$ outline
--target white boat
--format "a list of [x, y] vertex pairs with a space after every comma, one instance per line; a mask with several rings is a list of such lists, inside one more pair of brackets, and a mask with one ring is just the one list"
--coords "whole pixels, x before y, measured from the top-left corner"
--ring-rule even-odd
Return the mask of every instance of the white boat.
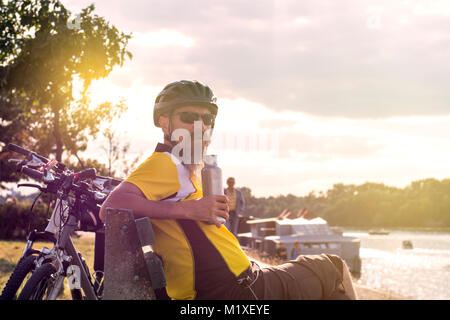
[[368, 231], [369, 235], [389, 235], [390, 232], [384, 229], [372, 229]]
[[355, 237], [343, 236], [342, 233], [335, 233], [324, 219], [315, 216], [311, 214], [306, 214], [303, 208], [303, 214], [298, 213], [296, 218], [291, 219], [286, 215], [281, 214], [279, 217], [275, 218], [252, 220], [248, 220], [247, 223], [250, 227], [250, 232], [246, 233], [242, 233], [238, 235], [239, 240], [242, 244], [270, 255], [275, 256], [278, 247], [281, 241], [287, 249], [288, 259], [293, 259], [290, 254], [295, 242], [299, 241], [301, 254], [307, 255], [312, 254], [334, 254], [340, 256], [347, 264], [351, 272], [358, 274], [361, 270], [361, 260], [359, 256], [360, 239]]
[[413, 249], [413, 245], [411, 241], [409, 240], [406, 240], [402, 241], [402, 248], [405, 249]]

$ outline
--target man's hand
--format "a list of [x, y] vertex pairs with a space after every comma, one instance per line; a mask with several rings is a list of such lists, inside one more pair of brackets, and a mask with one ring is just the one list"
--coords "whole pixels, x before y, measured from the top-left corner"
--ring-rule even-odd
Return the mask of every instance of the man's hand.
[[214, 224], [218, 227], [220, 227], [222, 223], [218, 217], [220, 217], [226, 220], [229, 218], [229, 213], [228, 198], [223, 195], [209, 195], [197, 200], [179, 202], [179, 210], [183, 210], [185, 215], [187, 219], [197, 220], [207, 222]]

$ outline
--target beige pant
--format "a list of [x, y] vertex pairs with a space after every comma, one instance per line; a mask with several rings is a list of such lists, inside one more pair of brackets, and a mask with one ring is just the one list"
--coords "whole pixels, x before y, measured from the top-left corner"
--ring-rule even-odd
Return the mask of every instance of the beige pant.
[[295, 260], [290, 261], [278, 266], [262, 268], [259, 273], [259, 277], [251, 287], [256, 296], [261, 300], [353, 300], [357, 299], [356, 293], [353, 286], [350, 273], [348, 268], [344, 261], [338, 256], [322, 254], [320, 255], [314, 255], [300, 256]]

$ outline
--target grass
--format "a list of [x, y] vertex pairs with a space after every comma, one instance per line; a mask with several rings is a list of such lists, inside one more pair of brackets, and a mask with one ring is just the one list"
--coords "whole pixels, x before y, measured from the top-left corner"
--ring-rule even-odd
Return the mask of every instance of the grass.
[[[22, 254], [26, 244], [26, 241], [14, 241], [0, 240], [0, 291], [2, 291]], [[94, 238], [86, 237], [79, 238], [72, 238], [76, 249], [80, 252], [85, 259], [90, 269], [91, 274], [93, 271], [92, 267], [94, 259]], [[67, 284], [67, 279], [65, 279], [64, 290], [57, 299], [66, 300], [71, 300], [70, 290]], [[45, 246], [50, 247], [51, 243], [44, 243], [36, 242], [33, 246], [33, 248], [38, 250]]]

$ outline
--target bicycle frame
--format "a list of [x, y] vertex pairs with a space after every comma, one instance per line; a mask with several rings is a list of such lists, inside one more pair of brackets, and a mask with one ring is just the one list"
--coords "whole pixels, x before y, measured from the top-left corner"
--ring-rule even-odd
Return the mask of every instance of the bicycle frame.
[[[59, 240], [56, 245], [57, 249], [63, 250], [72, 258], [71, 265], [77, 266], [80, 274], [80, 279], [70, 279], [70, 281], [74, 281], [76, 284], [80, 280], [81, 288], [74, 288], [77, 289], [83, 289], [83, 290], [88, 300], [97, 300], [98, 298], [96, 294], [92, 283], [89, 279], [89, 277], [81, 260], [75, 248], [70, 236], [71, 232], [76, 229], [77, 221], [76, 217], [72, 215], [69, 215], [68, 220], [65, 227], [61, 231], [61, 235]], [[72, 276], [77, 278], [76, 272]]]
[[[51, 232], [58, 235], [54, 247], [50, 249], [44, 247], [41, 252], [42, 256], [36, 261], [37, 268], [45, 262], [49, 262], [54, 263], [57, 270], [56, 274], [59, 275], [56, 280], [57, 281], [50, 292], [47, 299], [52, 300], [56, 299], [59, 287], [66, 276], [68, 277], [70, 289], [82, 289], [87, 299], [92, 300], [99, 300], [94, 288], [96, 277], [93, 284], [90, 279], [90, 275], [87, 273], [84, 265], [78, 254], [71, 238], [71, 233], [77, 229], [78, 221], [76, 217], [76, 213], [79, 208], [76, 201], [68, 213], [68, 201], [58, 199], [56, 203], [50, 220], [45, 231]], [[28, 240], [22, 256], [26, 256], [32, 247], [34, 240]], [[103, 236], [104, 240], [104, 229], [102, 228], [96, 232], [96, 240], [98, 235]], [[65, 220], [64, 224], [60, 230], [58, 226], [61, 222], [61, 217]], [[66, 271], [70, 269], [74, 270], [72, 274], [68, 275]], [[103, 251], [102, 248], [97, 248], [97, 240], [95, 250]], [[59, 211], [63, 210], [62, 217]], [[96, 274], [99, 271], [95, 270]]]

